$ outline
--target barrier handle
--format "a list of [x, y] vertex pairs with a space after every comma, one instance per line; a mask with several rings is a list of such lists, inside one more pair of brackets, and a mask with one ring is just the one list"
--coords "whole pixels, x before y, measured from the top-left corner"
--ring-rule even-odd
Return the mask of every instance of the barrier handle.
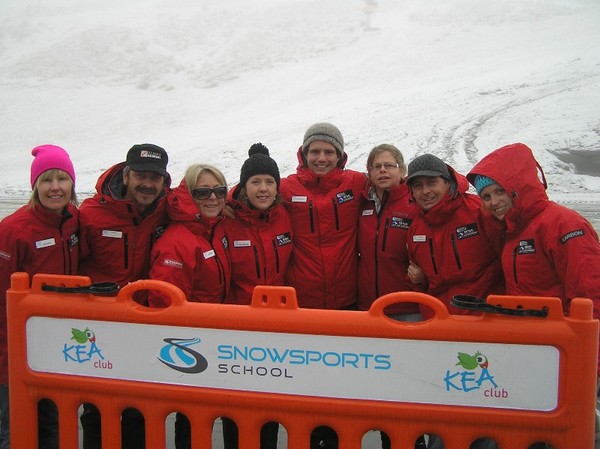
[[42, 291], [47, 291], [65, 293], [82, 293], [102, 296], [106, 295], [111, 296], [117, 293], [120, 289], [119, 284], [112, 282], [99, 282], [101, 283], [96, 283], [86, 286], [69, 287], [63, 286], [50, 285], [46, 284], [42, 285]]
[[[171, 298], [172, 302], [169, 307], [176, 306], [180, 306], [187, 303], [187, 298], [181, 289], [174, 285], [165, 281], [153, 279], [142, 279], [130, 283], [121, 288], [117, 296], [117, 301], [123, 302], [134, 301], [133, 294], [139, 291], [148, 290], [155, 290]], [[158, 310], [165, 310], [163, 309], [155, 309]]]
[[417, 292], [403, 291], [386, 294], [380, 297], [374, 301], [368, 311], [369, 315], [381, 316], [385, 316], [384, 309], [392, 304], [405, 302], [417, 303], [426, 306], [432, 310], [436, 318], [444, 318], [449, 317], [450, 314], [446, 306], [438, 299], [428, 294]]
[[530, 316], [546, 318], [548, 315], [548, 309], [545, 305], [540, 309], [508, 308], [494, 305], [487, 303], [484, 299], [469, 295], [455, 295], [451, 300], [452, 305], [459, 308], [469, 310], [515, 316]]

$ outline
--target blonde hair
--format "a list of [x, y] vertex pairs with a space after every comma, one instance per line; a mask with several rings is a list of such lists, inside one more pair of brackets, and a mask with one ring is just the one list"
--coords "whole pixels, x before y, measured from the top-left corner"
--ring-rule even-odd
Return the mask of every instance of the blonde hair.
[[71, 197], [69, 203], [77, 207], [79, 203], [78, 202], [76, 193], [73, 181], [70, 175], [66, 171], [58, 169], [49, 169], [42, 173], [37, 179], [35, 183], [28, 203], [31, 208], [33, 208], [41, 203], [39, 196], [39, 185], [43, 182], [51, 180], [56, 176], [62, 174], [67, 175], [72, 182]]
[[374, 147], [370, 152], [368, 156], [367, 163], [367, 170], [369, 170], [376, 156], [380, 154], [385, 152], [389, 152], [394, 158], [398, 164], [400, 169], [403, 172], [403, 176], [406, 175], [407, 169], [403, 156], [399, 149], [395, 146], [391, 144], [381, 144]]
[[217, 168], [209, 164], [193, 164], [187, 168], [184, 177], [185, 182], [189, 192], [193, 190], [198, 179], [202, 174], [207, 173], [212, 174], [218, 181], [222, 186], [227, 186], [227, 183], [225, 177], [221, 171]]

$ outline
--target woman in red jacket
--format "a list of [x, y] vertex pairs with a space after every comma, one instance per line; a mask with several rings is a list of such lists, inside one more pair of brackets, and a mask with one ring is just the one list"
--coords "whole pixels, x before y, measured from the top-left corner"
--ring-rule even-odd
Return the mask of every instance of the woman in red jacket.
[[[408, 252], [406, 246], [408, 229], [418, 212], [404, 179], [406, 175], [406, 167], [402, 153], [394, 145], [382, 144], [372, 149], [367, 160], [367, 168], [371, 185], [364, 198], [359, 217], [358, 240], [358, 248], [360, 256], [358, 271], [358, 310], [368, 310], [375, 299], [388, 293], [399, 291], [414, 290], [413, 284], [405, 277], [409, 264]], [[417, 304], [411, 303], [400, 303], [386, 308], [386, 314], [402, 320], [418, 320], [420, 316]]]
[[[153, 246], [150, 258], [151, 263], [150, 278], [157, 279], [172, 283], [183, 291], [189, 301], [196, 302], [223, 303], [229, 291], [230, 279], [230, 267], [227, 249], [228, 245], [222, 224], [227, 187], [224, 175], [216, 167], [206, 164], [195, 164], [188, 168], [179, 186], [167, 194], [167, 211], [171, 222], [166, 230]], [[189, 448], [191, 437], [190, 421], [183, 415], [177, 413], [175, 424], [175, 441], [177, 449]], [[167, 307], [171, 299], [156, 291], [150, 291], [148, 297], [148, 302], [151, 307]], [[223, 432], [225, 437], [236, 430], [232, 423], [230, 429]], [[233, 449], [234, 446], [226, 445], [226, 449]]]
[[[228, 244], [221, 223], [224, 218], [223, 210], [227, 193], [227, 185], [223, 174], [217, 168], [207, 164], [195, 164], [188, 168], [179, 186], [171, 191], [167, 197], [167, 207], [170, 223], [163, 235], [157, 240], [152, 249], [150, 259], [150, 278], [169, 282], [180, 288], [191, 302], [223, 303], [229, 291], [231, 273], [227, 249]], [[164, 307], [169, 305], [169, 299], [157, 292], [150, 292], [148, 300], [151, 307]]]
[[482, 198], [484, 207], [504, 225], [504, 244], [501, 260], [505, 276], [506, 294], [515, 295], [557, 297], [562, 300], [564, 312], [568, 313], [570, 300], [575, 297], [586, 297], [592, 299], [594, 306], [594, 317], [600, 319], [600, 245], [597, 234], [589, 222], [575, 211], [550, 201], [546, 192], [547, 184], [542, 170], [529, 147], [520, 142], [499, 148], [489, 154], [476, 164], [467, 177]]
[[[67, 153], [63, 148], [52, 145], [42, 145], [33, 149], [32, 153], [35, 158], [31, 166], [31, 181], [32, 193], [28, 205], [22, 207], [0, 222], [0, 433], [0, 448], [9, 448], [8, 358], [7, 353], [6, 316], [6, 292], [10, 285], [10, 276], [16, 272], [26, 272], [31, 276], [40, 273], [73, 275], [77, 273], [78, 263], [78, 217], [74, 167]], [[44, 400], [39, 403], [39, 431], [40, 447], [51, 448], [58, 448], [58, 430], [57, 411], [53, 403]]]
[[[260, 143], [251, 146], [248, 152], [249, 157], [244, 163], [241, 169], [239, 184], [233, 189], [229, 203], [235, 217], [224, 221], [225, 232], [229, 243], [229, 253], [231, 265], [231, 289], [227, 302], [235, 304], [250, 304], [254, 287], [258, 285], [283, 285], [285, 272], [292, 253], [292, 223], [279, 193], [280, 175], [277, 164], [269, 155], [269, 149]], [[270, 422], [261, 427], [260, 444], [261, 449], [276, 449], [279, 425], [275, 422]]]
[[231, 289], [227, 302], [237, 304], [250, 304], [254, 287], [258, 285], [283, 285], [285, 272], [292, 252], [292, 226], [290, 218], [279, 193], [280, 175], [277, 164], [269, 155], [269, 150], [262, 144], [258, 143], [251, 146], [248, 153], [250, 157], [242, 165], [239, 183], [232, 191], [229, 203], [234, 212], [235, 218], [224, 221], [225, 232], [230, 245], [229, 252], [232, 274]]

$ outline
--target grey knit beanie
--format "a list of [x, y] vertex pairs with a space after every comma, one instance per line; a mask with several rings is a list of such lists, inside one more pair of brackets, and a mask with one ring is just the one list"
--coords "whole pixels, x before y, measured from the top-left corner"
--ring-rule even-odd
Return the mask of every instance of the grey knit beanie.
[[420, 176], [433, 177], [441, 177], [451, 182], [453, 181], [447, 166], [442, 160], [432, 154], [426, 154], [419, 156], [411, 161], [408, 166], [408, 172], [407, 183], [410, 183], [415, 178]]
[[341, 157], [344, 151], [344, 142], [343, 137], [339, 129], [331, 123], [316, 123], [309, 127], [304, 136], [302, 151], [306, 155], [309, 145], [314, 141], [324, 141], [333, 144], [339, 156]]

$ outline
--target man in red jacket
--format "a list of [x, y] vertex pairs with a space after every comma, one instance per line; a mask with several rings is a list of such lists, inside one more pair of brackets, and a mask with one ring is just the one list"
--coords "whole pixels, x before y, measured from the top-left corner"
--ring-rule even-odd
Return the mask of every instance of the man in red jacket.
[[[492, 293], [503, 293], [503, 278], [498, 255], [500, 238], [491, 232], [491, 218], [481, 210], [481, 200], [475, 195], [467, 193], [469, 185], [466, 178], [432, 154], [425, 154], [416, 158], [409, 164], [407, 181], [413, 197], [419, 208], [419, 214], [410, 226], [407, 242], [411, 264], [408, 269], [408, 275], [412, 282], [421, 286], [424, 291], [442, 301], [448, 308], [451, 313], [463, 314], [468, 312], [450, 305], [450, 301], [454, 295], [463, 294], [485, 298]], [[425, 317], [431, 316], [431, 312], [428, 308], [421, 311]]]
[[[96, 185], [97, 193], [92, 197], [84, 200], [80, 208], [80, 234], [81, 260], [79, 273], [90, 277], [93, 282], [115, 282], [122, 286], [139, 279], [148, 278], [151, 245], [164, 231], [168, 223], [165, 198], [170, 182], [170, 176], [167, 171], [168, 155], [163, 148], [150, 144], [139, 144], [132, 147], [128, 152], [126, 161], [116, 164], [101, 175]], [[135, 449], [145, 447], [144, 421], [140, 413], [131, 409], [123, 412], [123, 447]], [[100, 417], [97, 409], [89, 404], [84, 404], [84, 411], [81, 417], [84, 449], [101, 448]]]
[[93, 282], [117, 282], [121, 287], [132, 281], [148, 277], [150, 246], [164, 231], [168, 222], [165, 205], [165, 195], [170, 183], [170, 177], [167, 171], [168, 155], [163, 148], [150, 144], [141, 144], [132, 146], [128, 153], [126, 161], [115, 165], [100, 176], [96, 185], [97, 193], [92, 197], [84, 200], [80, 208], [81, 250], [80, 274], [89, 276]]
[[356, 309], [357, 289], [356, 285], [358, 260], [357, 243], [357, 224], [361, 203], [361, 196], [367, 182], [366, 176], [360, 172], [344, 169], [347, 159], [342, 135], [338, 128], [328, 123], [316, 123], [306, 130], [303, 143], [297, 153], [299, 163], [296, 173], [281, 180], [280, 192], [291, 216], [294, 236], [294, 250], [286, 272], [286, 284], [295, 287], [300, 307], [327, 309]]
[[[344, 142], [340, 129], [329, 123], [316, 123], [308, 128], [304, 136], [303, 144], [297, 153], [299, 163], [296, 173], [281, 180], [280, 192], [291, 217], [293, 236], [293, 252], [286, 271], [285, 282], [296, 289], [298, 302], [301, 307], [323, 309], [356, 309], [358, 256], [357, 243], [358, 218], [361, 205], [362, 192], [366, 188], [367, 178], [360, 172], [344, 169], [347, 158], [344, 148]], [[311, 448], [338, 448], [338, 442], [336, 433], [328, 427], [316, 427], [311, 436]]]

